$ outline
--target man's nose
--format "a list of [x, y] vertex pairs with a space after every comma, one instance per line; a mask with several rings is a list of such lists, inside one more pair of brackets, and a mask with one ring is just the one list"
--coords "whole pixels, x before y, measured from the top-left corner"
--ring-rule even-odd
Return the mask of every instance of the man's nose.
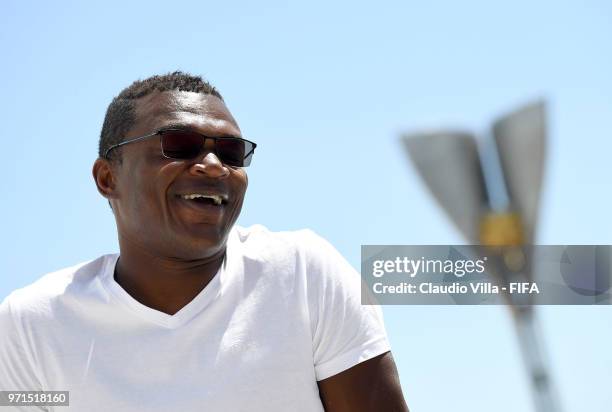
[[191, 166], [189, 170], [191, 174], [196, 175], [206, 175], [213, 178], [224, 178], [229, 176], [229, 170], [220, 160], [213, 152], [207, 152], [203, 158], [199, 158], [199, 160]]

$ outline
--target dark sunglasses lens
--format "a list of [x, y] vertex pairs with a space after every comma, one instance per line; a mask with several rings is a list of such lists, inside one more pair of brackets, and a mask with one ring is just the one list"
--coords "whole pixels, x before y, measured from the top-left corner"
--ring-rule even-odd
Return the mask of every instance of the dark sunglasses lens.
[[244, 167], [250, 163], [250, 153], [252, 149], [252, 144], [241, 139], [233, 138], [218, 138], [216, 144], [216, 149], [217, 155], [223, 163], [231, 166]]
[[175, 159], [191, 159], [197, 156], [202, 150], [204, 140], [200, 135], [187, 131], [175, 131], [164, 131], [161, 135], [161, 141], [163, 154], [167, 157]]

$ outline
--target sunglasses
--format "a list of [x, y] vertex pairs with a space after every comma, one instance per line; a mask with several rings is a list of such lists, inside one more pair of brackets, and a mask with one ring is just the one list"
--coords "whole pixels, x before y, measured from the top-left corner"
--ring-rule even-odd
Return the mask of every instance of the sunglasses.
[[251, 162], [254, 151], [257, 145], [255, 143], [245, 139], [234, 137], [209, 137], [193, 131], [178, 129], [163, 129], [147, 135], [134, 138], [123, 141], [108, 148], [104, 154], [104, 158], [108, 159], [108, 155], [110, 151], [118, 147], [131, 143], [147, 139], [159, 135], [161, 144], [162, 155], [167, 158], [178, 160], [190, 160], [195, 158], [203, 152], [207, 140], [212, 140], [214, 144], [213, 152], [219, 159], [223, 163], [230, 166], [241, 167], [247, 167]]

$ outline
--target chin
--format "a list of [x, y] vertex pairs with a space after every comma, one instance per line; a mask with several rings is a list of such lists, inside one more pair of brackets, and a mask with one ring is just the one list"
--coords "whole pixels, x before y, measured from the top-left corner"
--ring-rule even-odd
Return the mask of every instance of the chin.
[[175, 255], [189, 259], [197, 259], [212, 256], [220, 252], [225, 246], [227, 234], [217, 234], [214, 236], [209, 235], [204, 237], [191, 236], [191, 239], [177, 239], [174, 245]]

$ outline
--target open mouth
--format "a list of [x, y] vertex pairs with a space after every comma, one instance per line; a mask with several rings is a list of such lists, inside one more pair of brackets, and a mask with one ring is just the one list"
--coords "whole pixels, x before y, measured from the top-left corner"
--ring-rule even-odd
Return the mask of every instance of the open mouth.
[[205, 194], [199, 194], [195, 193], [197, 194], [192, 194], [178, 195], [179, 198], [196, 203], [196, 204], [207, 205], [221, 206], [223, 204], [227, 202], [227, 198], [223, 196], [219, 195]]

